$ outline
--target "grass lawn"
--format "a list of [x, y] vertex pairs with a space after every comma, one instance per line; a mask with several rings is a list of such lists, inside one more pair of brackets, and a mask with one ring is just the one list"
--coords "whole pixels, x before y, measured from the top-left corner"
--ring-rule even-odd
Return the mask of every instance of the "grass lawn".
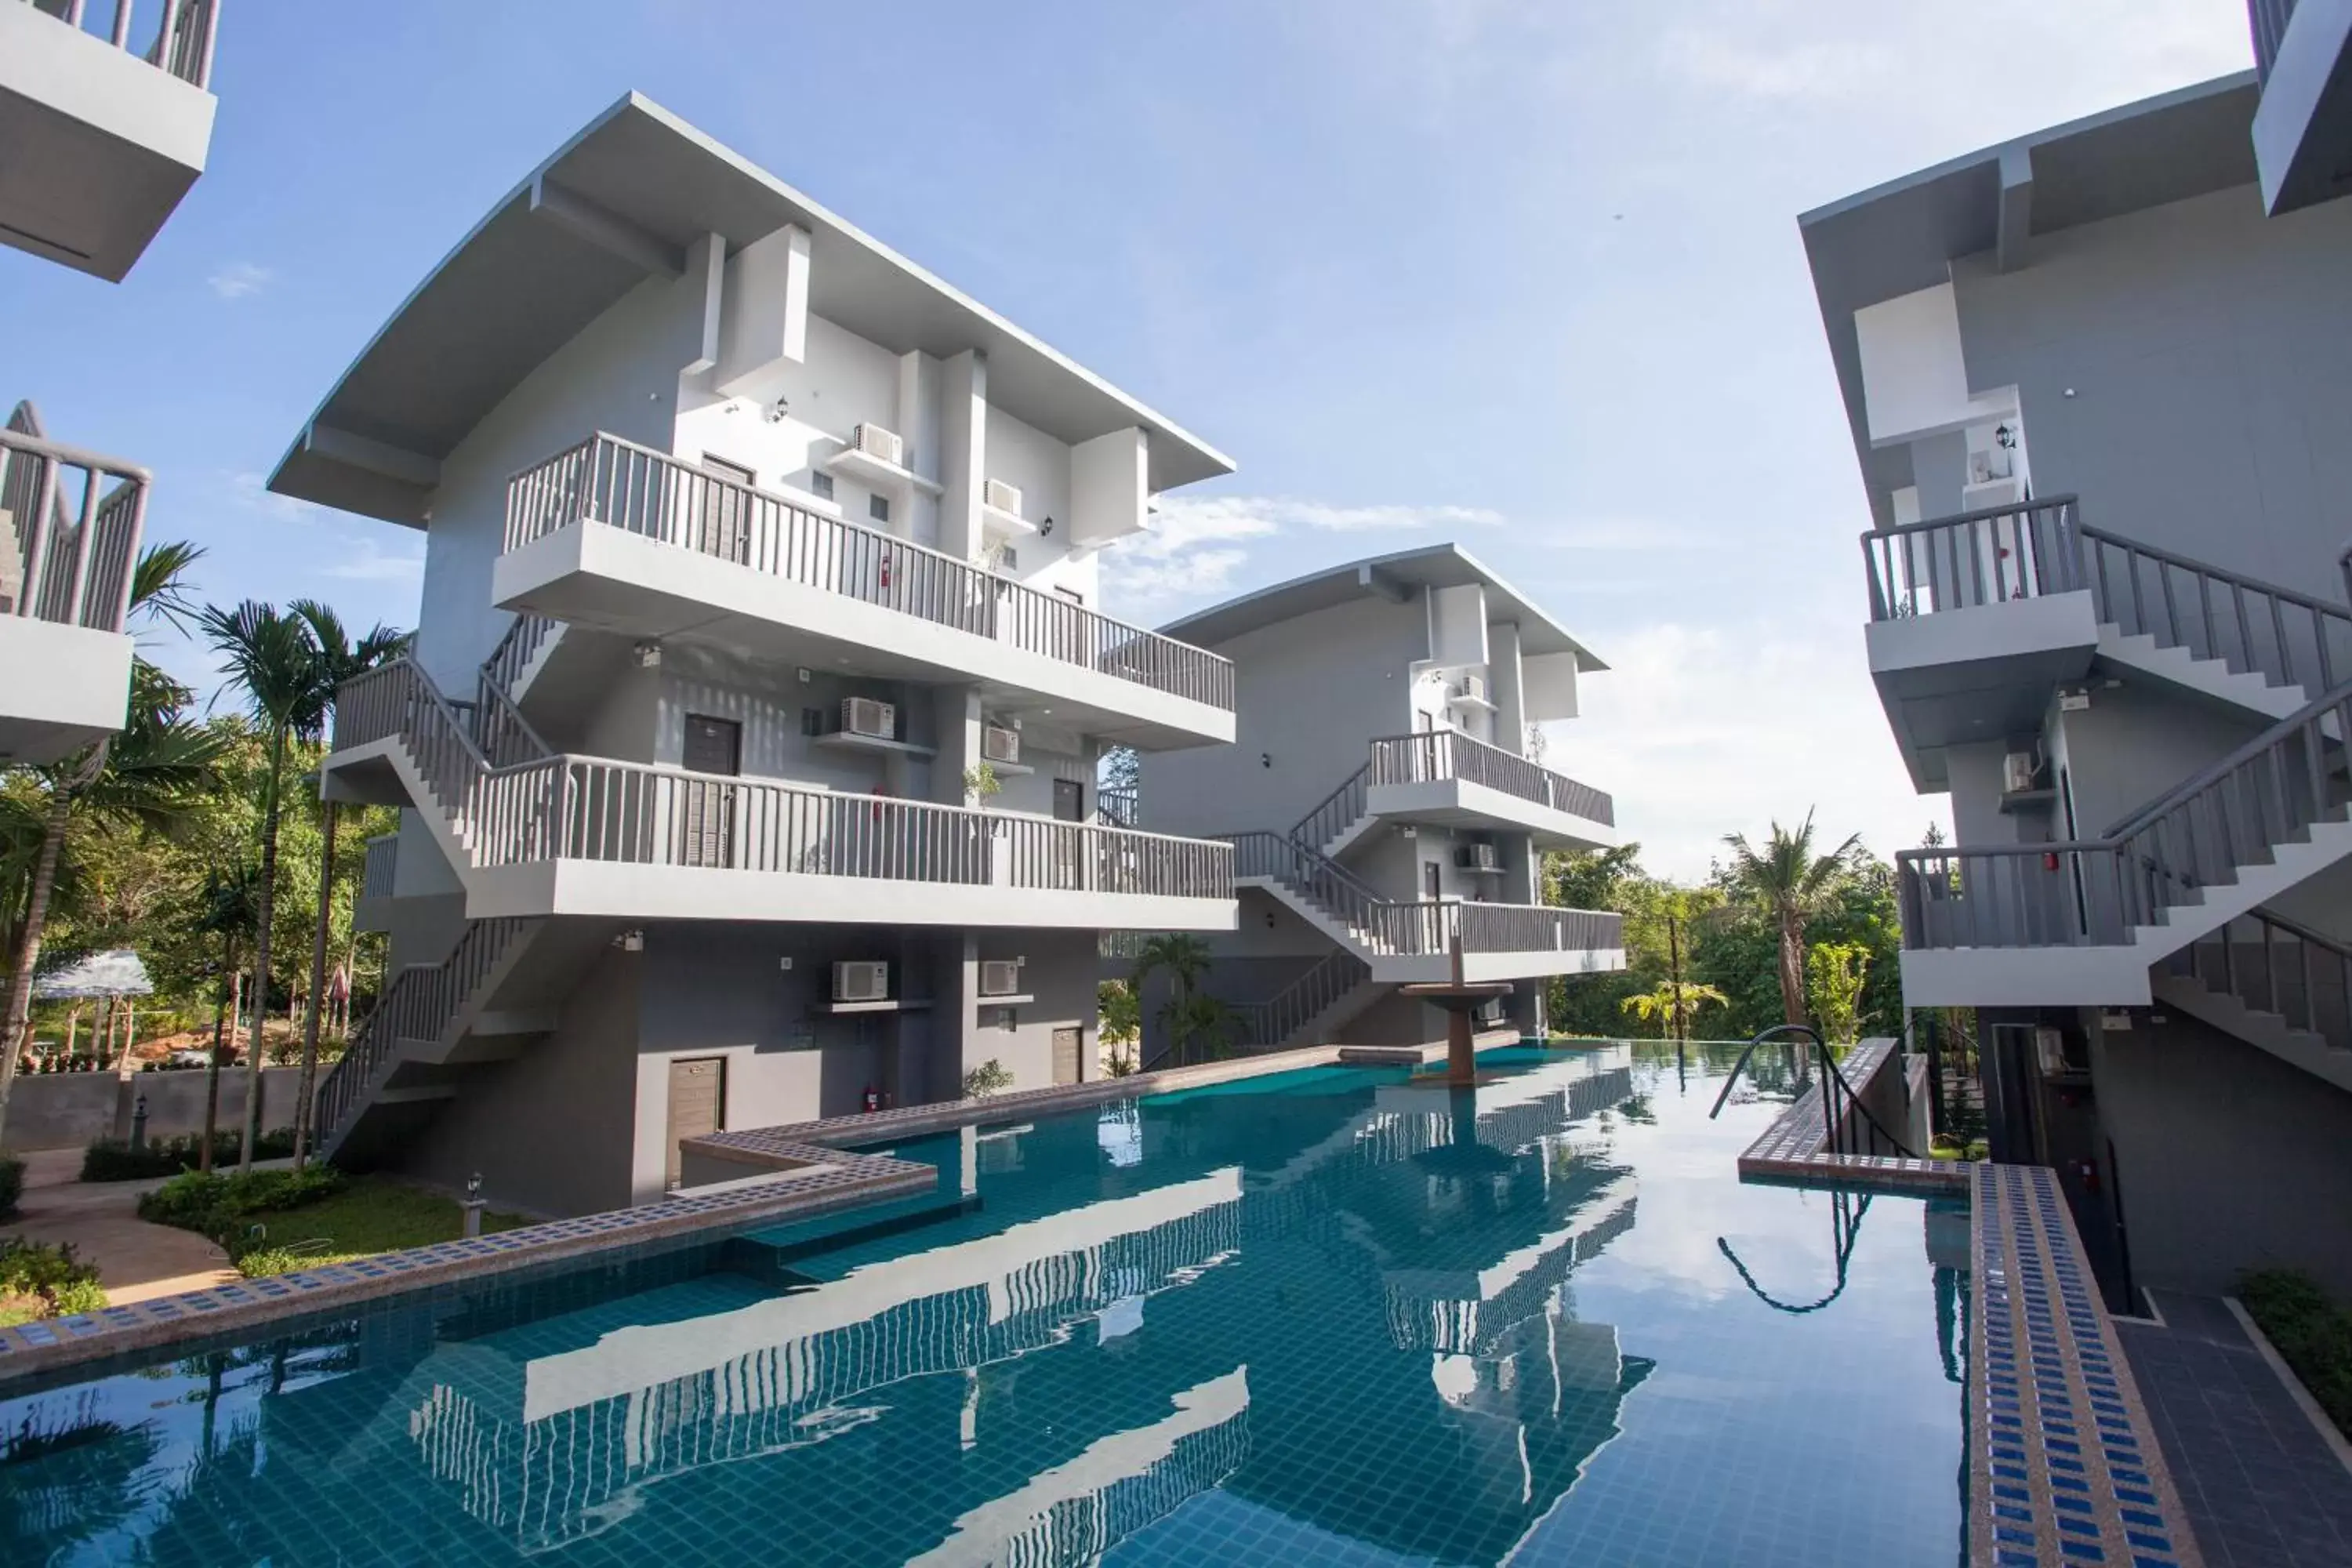
[[[299, 1207], [255, 1214], [246, 1223], [266, 1226], [266, 1234], [253, 1240], [238, 1265], [248, 1275], [281, 1272], [458, 1238], [462, 1229], [462, 1207], [457, 1199], [382, 1177], [363, 1176], [352, 1180], [342, 1191]], [[485, 1234], [515, 1228], [530, 1222], [519, 1215], [486, 1210], [482, 1222]]]

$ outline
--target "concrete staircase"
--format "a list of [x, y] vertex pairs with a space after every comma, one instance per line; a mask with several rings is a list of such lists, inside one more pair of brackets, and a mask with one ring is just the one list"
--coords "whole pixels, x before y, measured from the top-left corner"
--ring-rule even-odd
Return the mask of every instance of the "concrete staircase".
[[2152, 997], [2352, 1093], [2352, 948], [2270, 910], [2257, 909], [2180, 950], [2151, 975]]
[[[2319, 693], [2352, 677], [2352, 611], [2336, 603], [2139, 543], [2090, 526], [2076, 523], [2075, 582], [2091, 595], [2098, 633], [2095, 659], [2116, 670], [2158, 682], [2186, 697], [2226, 705], [2273, 722], [2299, 710]], [[2341, 742], [2344, 731], [2331, 724], [2331, 739]]]
[[1276, 1051], [1329, 1042], [1329, 1037], [1391, 990], [1392, 986], [1373, 981], [1370, 966], [1346, 949], [1335, 949], [1269, 999], [1240, 1009], [1248, 1026], [1247, 1045], [1252, 1051]]

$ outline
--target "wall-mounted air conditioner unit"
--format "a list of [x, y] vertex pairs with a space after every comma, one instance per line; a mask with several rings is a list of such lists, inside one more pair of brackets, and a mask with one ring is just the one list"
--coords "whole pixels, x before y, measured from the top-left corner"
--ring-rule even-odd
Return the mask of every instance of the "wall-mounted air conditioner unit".
[[1497, 847], [1492, 844], [1475, 843], [1456, 847], [1456, 863], [1459, 868], [1467, 870], [1492, 872], [1501, 870]]
[[1007, 961], [985, 961], [981, 963], [979, 984], [981, 996], [985, 997], [1015, 995], [1020, 994], [1023, 960], [1015, 959]]
[[853, 449], [864, 455], [895, 466], [903, 466], [904, 442], [900, 436], [878, 425], [861, 423], [853, 428], [850, 445]]
[[2037, 759], [2032, 752], [2007, 752], [2003, 763], [2003, 791], [2009, 795], [2033, 790], [2038, 771]]
[[1012, 729], [990, 725], [983, 727], [983, 757], [991, 763], [1019, 764], [1021, 732]]
[[846, 733], [889, 740], [895, 736], [895, 708], [893, 704], [862, 697], [847, 697], [843, 700], [841, 712], [841, 728]]
[[1024, 497], [1021, 489], [996, 479], [988, 479], [984, 486], [984, 504], [988, 507], [1016, 517], [1021, 516]]
[[1455, 700], [1481, 703], [1488, 701], [1487, 681], [1485, 676], [1477, 674], [1464, 674], [1451, 689], [1450, 694]]
[[834, 964], [833, 997], [835, 1002], [875, 1002], [887, 999], [888, 965], [887, 961], [843, 961]]

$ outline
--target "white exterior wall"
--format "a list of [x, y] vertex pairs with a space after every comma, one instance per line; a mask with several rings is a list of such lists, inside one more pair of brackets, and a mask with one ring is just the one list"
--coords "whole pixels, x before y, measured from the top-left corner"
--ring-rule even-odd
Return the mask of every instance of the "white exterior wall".
[[671, 449], [680, 390], [679, 369], [698, 353], [702, 333], [702, 285], [690, 269], [684, 279], [646, 281], [531, 373], [441, 463], [441, 482], [432, 496], [415, 654], [420, 663], [446, 693], [470, 694], [480, 662], [493, 650], [512, 618], [492, 602], [491, 571], [504, 546], [506, 485], [512, 474], [551, 458], [599, 429], [663, 450]]

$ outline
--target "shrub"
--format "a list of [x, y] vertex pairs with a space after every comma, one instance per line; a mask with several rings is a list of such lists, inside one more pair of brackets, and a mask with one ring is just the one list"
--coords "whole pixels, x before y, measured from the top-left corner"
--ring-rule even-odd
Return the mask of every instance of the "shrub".
[[70, 1315], [100, 1310], [107, 1304], [95, 1267], [79, 1261], [71, 1244], [34, 1242], [20, 1237], [0, 1241], [0, 1313], [14, 1321], [49, 1316]]
[[22, 1193], [25, 1166], [23, 1160], [11, 1156], [0, 1155], [0, 1219], [15, 1215]]
[[297, 1208], [323, 1199], [343, 1189], [345, 1177], [331, 1167], [318, 1164], [302, 1171], [254, 1171], [236, 1175], [188, 1171], [138, 1200], [141, 1219], [205, 1234], [237, 1258], [246, 1241], [249, 1216], [264, 1212]]
[[[144, 1149], [133, 1150], [122, 1140], [105, 1138], [92, 1141], [87, 1148], [79, 1179], [88, 1183], [150, 1179], [200, 1168], [202, 1134], [190, 1133], [149, 1141]], [[294, 1130], [289, 1126], [263, 1133], [256, 1142], [255, 1155], [259, 1161], [292, 1156]], [[238, 1131], [220, 1131], [214, 1136], [214, 1166], [235, 1165], [242, 1140]]]
[[1012, 1086], [1014, 1076], [995, 1058], [991, 1059], [967, 1073], [962, 1081], [963, 1095], [968, 1099], [984, 1100]]
[[2294, 1270], [2267, 1270], [2246, 1273], [2240, 1284], [2240, 1297], [2251, 1316], [2341, 1432], [2352, 1436], [2352, 1314], [2334, 1306], [2311, 1277]]

